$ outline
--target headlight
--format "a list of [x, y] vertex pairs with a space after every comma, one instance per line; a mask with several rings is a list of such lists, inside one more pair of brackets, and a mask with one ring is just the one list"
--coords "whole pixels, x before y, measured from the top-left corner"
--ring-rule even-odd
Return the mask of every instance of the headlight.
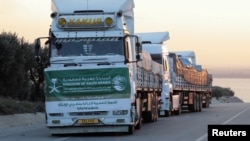
[[62, 27], [64, 27], [65, 26], [67, 21], [66, 20], [65, 18], [61, 18], [59, 19], [58, 20], [58, 24]]
[[109, 26], [111, 26], [113, 22], [113, 19], [111, 17], [107, 17], [105, 20], [105, 24]]

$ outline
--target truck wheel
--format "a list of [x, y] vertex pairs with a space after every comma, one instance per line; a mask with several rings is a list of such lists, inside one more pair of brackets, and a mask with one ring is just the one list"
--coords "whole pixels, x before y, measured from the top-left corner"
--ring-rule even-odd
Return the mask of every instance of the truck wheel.
[[128, 134], [131, 135], [135, 132], [135, 126], [133, 125], [129, 125], [128, 128]]
[[193, 104], [189, 104], [188, 107], [189, 111], [192, 112], [196, 112], [197, 110], [197, 106], [198, 108], [197, 103], [197, 96], [194, 92], [193, 97]]
[[146, 122], [153, 122], [157, 121], [158, 117], [158, 112], [154, 110], [155, 111], [148, 111], [146, 115]]
[[208, 108], [210, 103], [209, 98], [205, 93], [205, 103], [203, 103], [202, 107], [204, 108]]
[[209, 97], [207, 95], [206, 98], [207, 99], [206, 102], [206, 107], [208, 108], [209, 107], [211, 102]]
[[150, 111], [146, 111], [142, 113], [143, 121], [145, 123], [152, 122], [153, 116], [152, 117], [152, 112]]
[[[207, 101], [207, 97], [205, 93], [202, 97], [202, 107], [205, 108], [206, 108]], [[204, 99], [205, 102], [203, 104], [203, 99], [205, 96], [205, 101]]]
[[178, 110], [175, 110], [174, 113], [176, 115], [181, 115], [181, 105], [179, 104]]
[[153, 117], [152, 122], [156, 122], [158, 119], [158, 113], [157, 115], [154, 111], [153, 113]]
[[154, 113], [151, 111], [149, 111], [148, 114], [148, 122], [153, 122], [154, 120]]
[[135, 129], [140, 129], [142, 124], [142, 104], [141, 99], [138, 98], [136, 103], [137, 117], [138, 122], [136, 126], [135, 125]]
[[135, 125], [135, 129], [141, 129], [142, 122], [142, 118], [141, 120], [140, 118], [136, 126]]
[[157, 121], [158, 119], [158, 99], [156, 94], [154, 97], [154, 106], [155, 104], [154, 109], [153, 115], [154, 113], [153, 117], [154, 115], [153, 121]]
[[169, 110], [166, 110], [164, 115], [166, 116], [164, 117], [170, 117], [172, 114], [172, 102], [170, 102], [169, 106]]
[[199, 94], [196, 94], [196, 108], [195, 112], [198, 112], [199, 111], [199, 107], [200, 103]]
[[165, 117], [167, 117], [171, 116], [171, 110], [166, 110], [165, 113]]
[[202, 99], [202, 94], [199, 94], [198, 97], [198, 104], [199, 102], [198, 107], [198, 111], [201, 112], [202, 110], [202, 101], [203, 97]]

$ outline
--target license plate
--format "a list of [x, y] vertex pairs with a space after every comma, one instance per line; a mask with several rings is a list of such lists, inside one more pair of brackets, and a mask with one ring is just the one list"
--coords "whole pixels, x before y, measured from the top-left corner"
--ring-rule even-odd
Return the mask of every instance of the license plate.
[[93, 124], [98, 123], [98, 119], [79, 119], [78, 122], [78, 124]]

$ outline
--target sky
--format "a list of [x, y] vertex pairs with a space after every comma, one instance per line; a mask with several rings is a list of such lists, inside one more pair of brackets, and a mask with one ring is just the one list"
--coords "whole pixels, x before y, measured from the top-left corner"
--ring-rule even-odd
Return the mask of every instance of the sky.
[[[170, 39], [166, 42], [170, 51], [180, 51], [191, 50], [195, 52], [196, 56], [196, 62], [206, 68], [222, 68], [226, 69], [230, 68], [241, 69], [246, 69], [250, 70], [250, 0], [134, 0], [135, 6], [134, 10], [135, 20], [135, 32], [154, 32], [169, 31]], [[51, 0], [1, 0], [0, 5], [0, 30], [6, 32], [17, 33], [18, 37], [22, 37], [31, 43], [38, 37], [47, 36], [51, 20], [50, 16], [51, 10]]]

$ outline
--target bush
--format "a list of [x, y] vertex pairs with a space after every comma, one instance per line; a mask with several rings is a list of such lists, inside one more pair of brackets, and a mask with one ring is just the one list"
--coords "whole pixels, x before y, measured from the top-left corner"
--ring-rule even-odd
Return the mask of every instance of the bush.
[[219, 97], [226, 96], [234, 96], [234, 91], [231, 90], [231, 88], [225, 88], [218, 86], [213, 86], [212, 89], [212, 97], [216, 97], [218, 100]]
[[26, 113], [30, 113], [43, 112], [45, 111], [44, 104], [43, 102], [35, 102], [23, 101], [19, 101], [9, 98], [0, 97], [0, 115], [8, 115], [13, 114]]

